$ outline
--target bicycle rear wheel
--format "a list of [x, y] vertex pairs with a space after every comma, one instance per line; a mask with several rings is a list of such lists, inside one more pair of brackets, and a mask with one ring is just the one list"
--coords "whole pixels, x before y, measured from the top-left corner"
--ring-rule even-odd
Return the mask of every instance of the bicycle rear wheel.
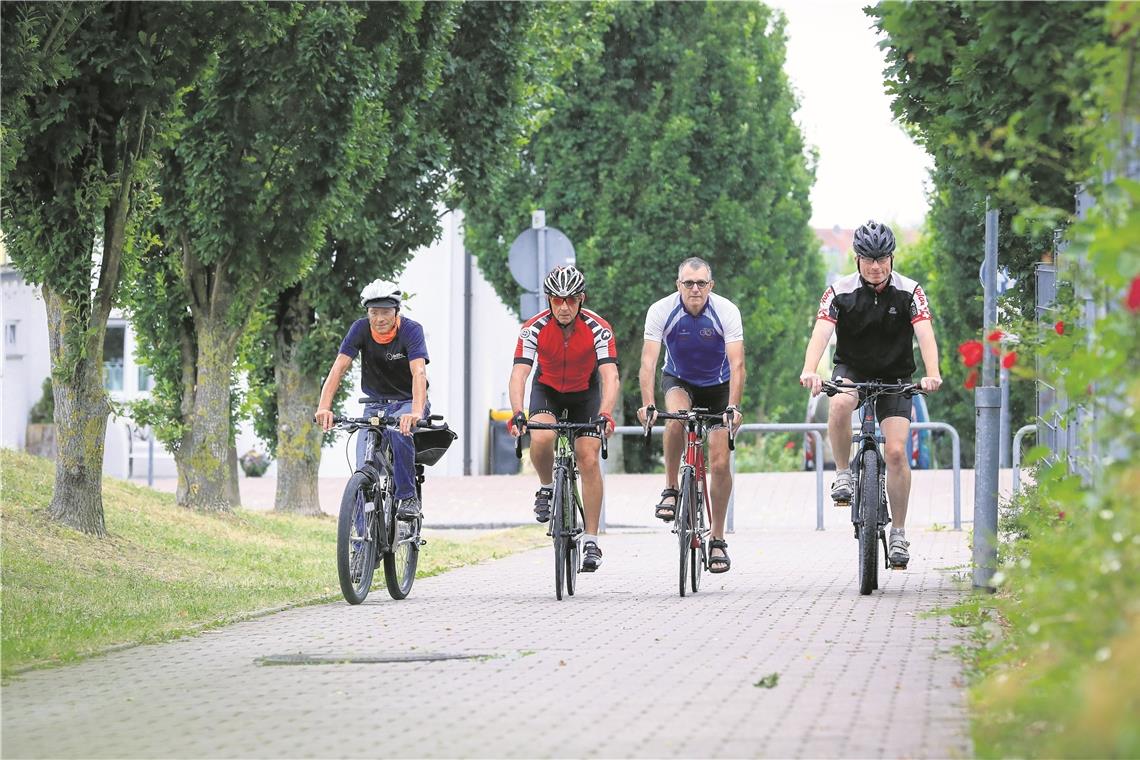
[[858, 530], [859, 556], [859, 586], [861, 595], [869, 595], [877, 585], [879, 529], [878, 520], [881, 508], [881, 492], [879, 482], [879, 460], [873, 451], [868, 450], [862, 453], [857, 495], [860, 519]]
[[566, 542], [564, 532], [564, 521], [565, 497], [567, 490], [567, 486], [564, 475], [557, 475], [555, 478], [552, 505], [553, 510], [551, 518], [555, 560], [555, 587], [556, 599], [562, 601], [568, 560]]
[[390, 532], [389, 550], [384, 553], [383, 564], [386, 583], [390, 596], [397, 601], [407, 597], [413, 585], [418, 564], [420, 530], [422, 519], [411, 521], [396, 521], [395, 510], [395, 500], [390, 500], [391, 511], [387, 513], [389, 518]]
[[694, 478], [691, 470], [686, 469], [682, 474], [677, 502], [676, 527], [679, 552], [679, 593], [683, 598], [686, 594], [686, 585], [690, 582], [689, 573], [689, 563], [692, 553], [691, 540], [692, 536], [691, 525], [693, 512], [695, 508], [696, 495]]
[[340, 586], [345, 600], [354, 605], [362, 603], [370, 591], [376, 561], [375, 532], [376, 504], [368, 511], [364, 506], [376, 497], [375, 485], [371, 479], [362, 473], [355, 473], [350, 479], [343, 494], [338, 521], [337, 546], [337, 564]]
[[701, 486], [698, 482], [695, 489], [694, 509], [690, 516], [692, 527], [690, 566], [690, 586], [693, 593], [698, 593], [705, 564], [705, 557], [706, 547], [703, 539], [704, 519], [704, 494]]

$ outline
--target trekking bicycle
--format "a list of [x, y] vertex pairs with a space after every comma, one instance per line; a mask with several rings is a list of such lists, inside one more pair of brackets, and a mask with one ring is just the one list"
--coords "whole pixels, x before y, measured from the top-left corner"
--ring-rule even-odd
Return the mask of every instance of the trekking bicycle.
[[[557, 600], [562, 601], [564, 589], [567, 595], [574, 596], [576, 579], [580, 566], [580, 549], [577, 538], [583, 533], [584, 515], [577, 480], [579, 471], [577, 466], [574, 443], [581, 432], [596, 432], [600, 434], [602, 459], [608, 458], [608, 446], [605, 434], [606, 420], [600, 419], [594, 422], [582, 423], [558, 422], [554, 423], [526, 422], [527, 429], [556, 431], [556, 436], [553, 470], [553, 493], [548, 534], [553, 540], [555, 563], [555, 594]], [[522, 458], [522, 436], [516, 439], [516, 457]]]
[[[365, 437], [364, 457], [347, 484], [342, 498], [338, 520], [337, 545], [337, 564], [340, 586], [345, 600], [354, 606], [364, 601], [370, 590], [377, 562], [382, 561], [387, 588], [392, 599], [401, 600], [408, 596], [414, 582], [420, 547], [426, 542], [421, 538], [422, 516], [410, 521], [397, 519], [391, 447], [380, 433], [386, 428], [399, 428], [399, 417], [372, 416], [359, 418], [334, 417], [334, 429], [355, 433], [362, 430]], [[437, 463], [457, 436], [446, 424], [432, 424], [442, 421], [442, 416], [434, 415], [419, 422], [413, 436], [415, 447], [415, 484], [417, 496], [422, 498], [421, 486], [424, 481], [424, 467]]]
[[852, 388], [861, 393], [860, 405], [861, 431], [852, 437], [857, 447], [851, 461], [854, 484], [852, 500], [848, 503], [837, 501], [836, 506], [850, 506], [855, 537], [858, 541], [858, 574], [860, 595], [868, 595], [878, 587], [878, 546], [882, 544], [886, 570], [890, 567], [885, 526], [891, 521], [886, 493], [885, 461], [878, 445], [884, 441], [882, 434], [876, 434], [875, 402], [881, 395], [903, 395], [908, 398], [923, 392], [918, 385], [909, 383], [847, 382], [824, 381], [821, 388], [829, 397]]
[[[654, 418], [662, 420], [678, 420], [685, 423], [687, 438], [685, 452], [680, 468], [679, 485], [672, 532], [677, 535], [679, 555], [679, 595], [685, 597], [687, 581], [694, 594], [699, 590], [702, 572], [709, 568], [711, 507], [709, 496], [704, 450], [709, 424], [723, 422], [723, 413], [710, 413], [708, 409], [696, 408], [673, 413], [657, 411], [653, 404], [646, 408], [645, 438], [650, 438]], [[729, 425], [728, 430], [730, 451], [735, 449], [734, 432]]]

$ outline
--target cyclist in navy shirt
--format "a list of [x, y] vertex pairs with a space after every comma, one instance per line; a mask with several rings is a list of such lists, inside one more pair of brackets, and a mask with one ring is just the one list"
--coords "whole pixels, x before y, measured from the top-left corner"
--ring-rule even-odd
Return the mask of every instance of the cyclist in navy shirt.
[[[357, 355], [362, 355], [361, 387], [370, 400], [365, 407], [365, 416], [378, 415], [399, 417], [399, 436], [390, 428], [383, 433], [392, 451], [397, 514], [400, 519], [412, 520], [420, 516], [420, 503], [415, 491], [413, 427], [430, 412], [427, 396], [428, 383], [425, 367], [429, 360], [422, 325], [399, 314], [401, 291], [394, 283], [376, 279], [361, 292], [361, 303], [367, 310], [367, 318], [357, 320], [351, 325], [323, 386], [315, 419], [326, 432], [333, 426], [332, 404], [337, 388]], [[363, 455], [365, 439], [362, 435], [358, 441], [358, 462]]]
[[[713, 426], [709, 433], [709, 464], [712, 516], [709, 568], [714, 573], [726, 572], [731, 566], [724, 534], [728, 501], [732, 486], [726, 425], [739, 426], [741, 419], [739, 408], [745, 379], [742, 319], [739, 310], [732, 302], [712, 292], [714, 284], [710, 265], [700, 257], [690, 257], [678, 269], [677, 291], [653, 304], [647, 313], [639, 378], [642, 402], [638, 415], [644, 425], [649, 405], [655, 405], [655, 375], [663, 343], [666, 353], [661, 385], [669, 413], [698, 407], [724, 413], [724, 425]], [[665, 522], [675, 519], [679, 465], [684, 444], [684, 425], [679, 421], [669, 420], [666, 425], [664, 440], [666, 486], [654, 514]]]

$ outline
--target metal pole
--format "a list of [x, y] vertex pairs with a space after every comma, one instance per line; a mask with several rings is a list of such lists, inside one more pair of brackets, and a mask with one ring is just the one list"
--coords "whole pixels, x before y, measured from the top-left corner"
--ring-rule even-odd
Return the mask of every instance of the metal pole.
[[733, 449], [730, 453], [730, 468], [732, 487], [729, 497], [728, 504], [726, 533], [734, 533], [734, 512], [735, 492], [736, 474], [737, 476], [735, 451]]
[[599, 535], [606, 533], [606, 490], [605, 486], [606, 460], [599, 455], [598, 459], [600, 472], [602, 481], [602, 497], [598, 529]]
[[464, 352], [463, 431], [463, 474], [469, 477], [472, 473], [472, 463], [471, 442], [473, 437], [472, 420], [472, 330], [471, 326], [472, 310], [472, 256], [470, 251], [464, 247]]
[[999, 421], [999, 439], [1000, 443], [999, 466], [1004, 469], [1010, 467], [1011, 456], [1010, 407], [1010, 374], [1008, 369], [1001, 367], [999, 374], [1001, 393], [1001, 403]]
[[816, 531], [824, 531], [824, 499], [823, 494], [824, 490], [823, 477], [823, 439], [820, 431], [811, 431], [815, 441], [815, 447], [816, 455], [814, 458], [816, 477]]
[[[983, 354], [983, 362], [981, 384], [975, 390], [976, 425], [974, 525], [973, 544], [973, 587], [980, 589], [992, 590], [991, 580], [996, 569], [997, 539], [997, 503], [1000, 441], [999, 437], [1001, 397], [1001, 389], [995, 385], [996, 357], [987, 349]], [[996, 291], [998, 210], [987, 210], [985, 221], [984, 331], [988, 335], [996, 325]]]

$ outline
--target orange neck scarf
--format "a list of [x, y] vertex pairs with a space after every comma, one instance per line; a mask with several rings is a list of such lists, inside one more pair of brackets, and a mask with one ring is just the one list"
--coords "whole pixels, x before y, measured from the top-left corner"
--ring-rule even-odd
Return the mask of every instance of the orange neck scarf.
[[386, 333], [381, 334], [374, 329], [370, 327], [371, 336], [376, 343], [386, 344], [394, 340], [398, 332], [400, 325], [400, 317], [397, 315], [394, 327]]

